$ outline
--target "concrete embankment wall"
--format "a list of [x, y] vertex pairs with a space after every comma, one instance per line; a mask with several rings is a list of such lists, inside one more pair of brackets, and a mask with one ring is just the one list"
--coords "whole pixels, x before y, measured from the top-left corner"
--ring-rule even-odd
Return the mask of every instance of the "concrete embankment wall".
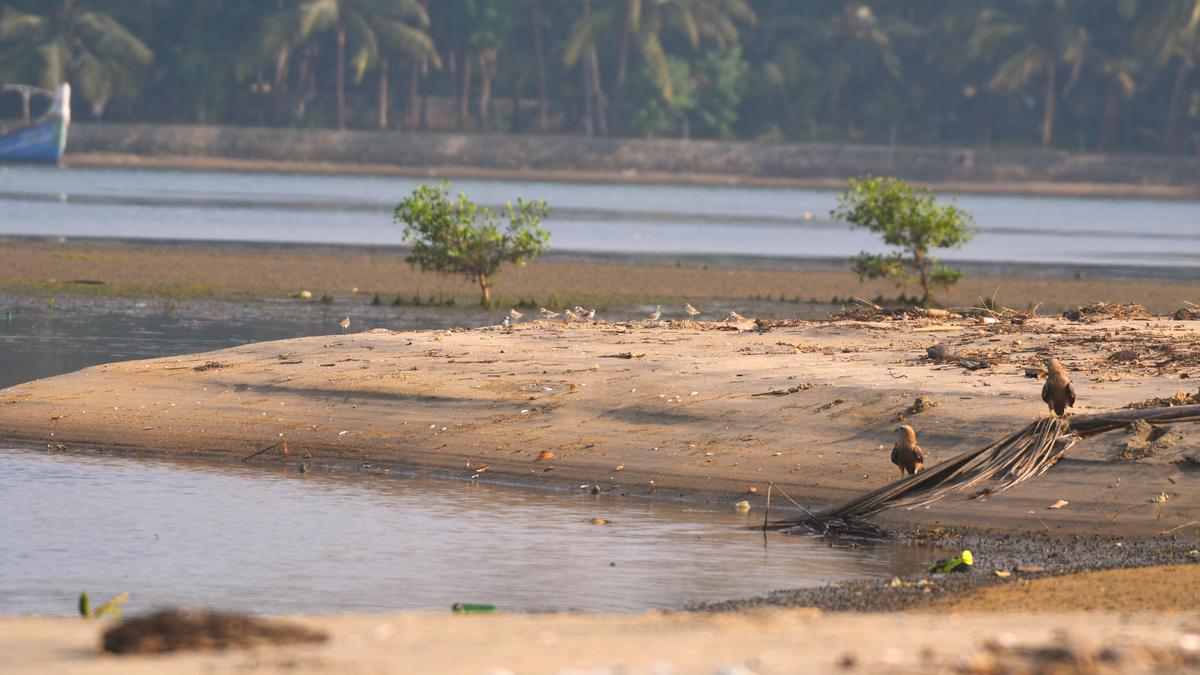
[[71, 130], [67, 156], [77, 153], [240, 160], [392, 166], [410, 169], [464, 167], [501, 172], [594, 172], [628, 176], [639, 174], [729, 176], [771, 180], [842, 178], [864, 174], [900, 176], [911, 180], [935, 182], [1058, 182], [1172, 186], [1191, 188], [1200, 185], [1200, 159], [1147, 155], [1114, 155], [1037, 150], [984, 150], [964, 148], [937, 148], [594, 138], [570, 136], [527, 136], [285, 129], [164, 125], [75, 124]]

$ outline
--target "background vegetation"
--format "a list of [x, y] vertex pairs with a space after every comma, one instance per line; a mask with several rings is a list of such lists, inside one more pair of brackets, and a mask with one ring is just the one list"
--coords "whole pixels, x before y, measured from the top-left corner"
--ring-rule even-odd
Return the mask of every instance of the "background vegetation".
[[[0, 80], [46, 84], [69, 79], [79, 93], [78, 117], [93, 120], [218, 124], [710, 137], [759, 140], [1026, 146], [1195, 154], [1200, 144], [1200, 0], [880, 0], [873, 2], [834, 0], [0, 0]], [[12, 113], [11, 95], [0, 104], [0, 114]]]

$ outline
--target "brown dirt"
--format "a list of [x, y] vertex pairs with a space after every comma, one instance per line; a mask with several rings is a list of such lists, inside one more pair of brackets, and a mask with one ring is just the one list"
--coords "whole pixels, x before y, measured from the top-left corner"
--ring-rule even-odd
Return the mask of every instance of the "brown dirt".
[[[168, 295], [197, 293], [287, 295], [303, 290], [344, 296], [357, 287], [362, 295], [405, 296], [445, 293], [474, 303], [479, 290], [466, 280], [419, 273], [403, 262], [404, 253], [394, 250], [247, 247], [193, 244], [165, 245], [114, 243], [64, 243], [0, 240], [0, 288], [37, 289], [50, 293], [101, 292]], [[670, 265], [541, 260], [523, 267], [508, 267], [499, 275], [498, 300], [509, 303], [527, 297], [542, 303], [621, 305], [636, 301], [657, 304], [690, 299], [703, 310], [704, 299], [734, 302], [766, 297], [828, 304], [833, 298], [894, 296], [895, 286], [880, 282], [861, 283], [847, 267], [828, 263], [788, 269], [720, 267], [700, 264]], [[1200, 301], [1200, 282], [1108, 280], [1094, 274], [1083, 278], [1044, 278], [1023, 274], [1012, 277], [970, 275], [943, 299], [949, 306], [979, 306], [982, 298], [994, 299], [997, 304], [1022, 310], [1039, 303], [1043, 314], [1092, 303], [1140, 303], [1153, 312], [1172, 313], [1190, 301]], [[776, 315], [794, 315], [802, 309], [788, 302], [777, 307]]]
[[1066, 612], [1083, 611], [1142, 612], [1181, 612], [1194, 613], [1200, 610], [1200, 565], [1189, 564], [1127, 569], [1114, 569], [1032, 579], [1020, 579], [999, 585], [987, 587], [949, 598], [930, 607], [934, 611], [950, 610], [964, 612]]

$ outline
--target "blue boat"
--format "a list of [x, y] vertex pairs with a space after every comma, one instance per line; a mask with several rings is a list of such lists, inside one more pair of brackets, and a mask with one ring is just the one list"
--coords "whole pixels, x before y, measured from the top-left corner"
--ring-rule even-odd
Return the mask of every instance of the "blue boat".
[[[65, 149], [70, 118], [70, 84], [59, 84], [55, 92], [25, 85], [5, 85], [2, 90], [17, 92], [22, 97], [24, 117], [18, 124], [7, 127], [0, 124], [0, 162], [18, 161], [41, 162], [59, 162]], [[36, 95], [46, 96], [53, 100], [45, 113], [35, 120], [30, 120], [29, 107], [30, 98]]]

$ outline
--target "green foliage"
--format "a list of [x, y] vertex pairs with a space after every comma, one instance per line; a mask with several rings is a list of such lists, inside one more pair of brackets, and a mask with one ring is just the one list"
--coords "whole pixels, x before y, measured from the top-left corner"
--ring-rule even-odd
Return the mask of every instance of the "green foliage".
[[[461, 274], [480, 285], [482, 305], [490, 305], [493, 279], [504, 263], [524, 264], [529, 260], [545, 253], [550, 234], [540, 226], [549, 211], [545, 202], [518, 199], [515, 208], [510, 201], [501, 213], [479, 206], [460, 193], [456, 199], [450, 198], [450, 184], [446, 182], [438, 186], [421, 186], [395, 208], [394, 221], [406, 224], [403, 239], [413, 247], [406, 261], [425, 270], [448, 274]], [[508, 217], [507, 229], [501, 228], [501, 215]]]
[[659, 95], [654, 73], [645, 66], [629, 81], [630, 100], [641, 101], [631, 120], [631, 128], [640, 135], [654, 137], [668, 137], [686, 135], [704, 138], [724, 138], [732, 136], [738, 116], [738, 109], [746, 90], [745, 79], [747, 66], [738, 47], [722, 52], [706, 51], [691, 63], [672, 56], [667, 60], [672, 94], [669, 99]]
[[832, 212], [833, 217], [880, 235], [886, 245], [902, 250], [884, 256], [862, 252], [851, 260], [853, 268], [862, 280], [873, 278], [897, 280], [900, 285], [917, 283], [923, 294], [919, 301], [923, 306], [934, 302], [933, 291], [938, 288], [948, 288], [962, 278], [962, 271], [943, 267], [938, 260], [928, 255], [931, 249], [944, 248], [959, 249], [974, 237], [975, 232], [971, 215], [951, 204], [938, 204], [934, 195], [928, 189], [917, 193], [904, 181], [894, 178], [866, 178], [850, 180], [849, 189], [838, 197], [838, 205]]
[[91, 104], [93, 114], [100, 116], [114, 97], [135, 98], [154, 56], [151, 50], [123, 24], [101, 8], [115, 3], [89, 3], [70, 0], [42, 0], [24, 11], [13, 4], [0, 6], [0, 81], [32, 82], [50, 90], [64, 82], [71, 83], [80, 97]]

